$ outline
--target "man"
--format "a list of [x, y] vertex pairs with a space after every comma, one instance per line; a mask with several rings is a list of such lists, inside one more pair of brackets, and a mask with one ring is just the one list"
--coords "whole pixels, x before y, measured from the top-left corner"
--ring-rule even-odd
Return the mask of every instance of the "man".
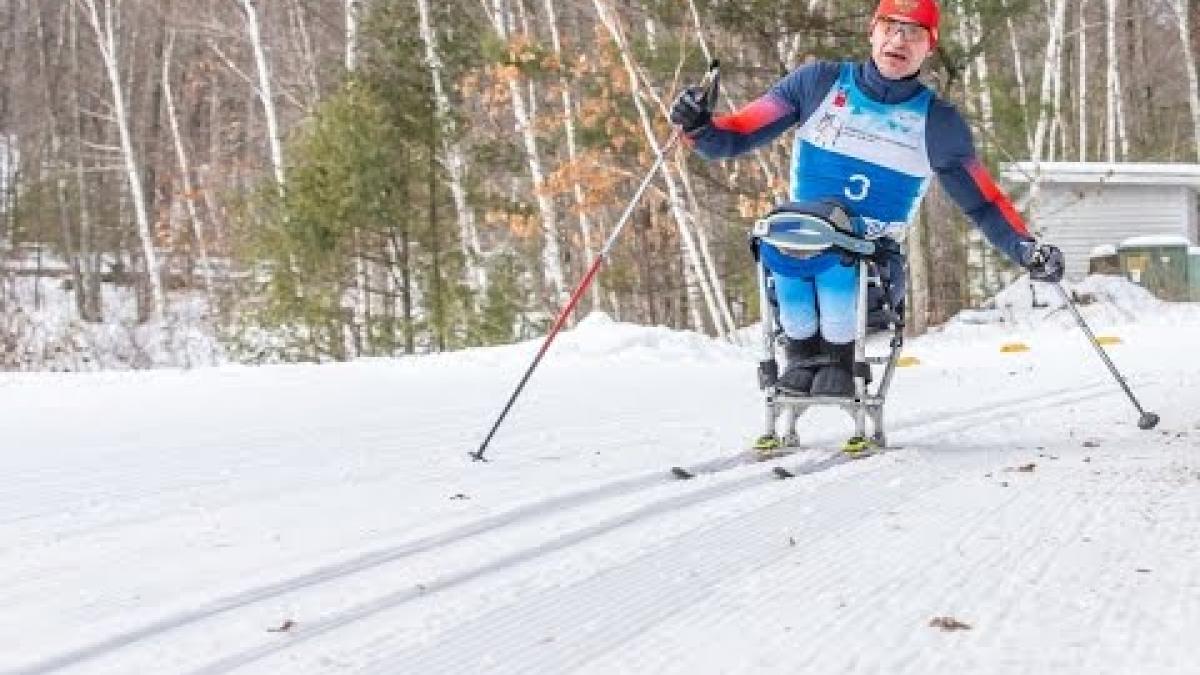
[[[790, 198], [797, 203], [836, 198], [865, 224], [863, 235], [894, 251], [899, 270], [892, 279], [903, 284], [904, 266], [897, 239], [914, 219], [930, 179], [935, 173], [946, 191], [995, 247], [1026, 269], [1035, 280], [1059, 281], [1065, 264], [1057, 247], [1034, 241], [1021, 218], [977, 158], [970, 130], [956, 109], [918, 82], [917, 75], [937, 43], [940, 10], [935, 0], [882, 0], [872, 19], [870, 30], [871, 57], [862, 63], [813, 62], [795, 70], [774, 85], [768, 93], [732, 115], [714, 117], [702, 90], [687, 88], [672, 105], [671, 118], [699, 154], [707, 159], [732, 157], [758, 148], [798, 125], [792, 159]], [[842, 264], [836, 252], [801, 261], [765, 244], [759, 250], [774, 283], [788, 361], [778, 385], [794, 392], [822, 396], [850, 396], [854, 391], [852, 369], [858, 268]]]

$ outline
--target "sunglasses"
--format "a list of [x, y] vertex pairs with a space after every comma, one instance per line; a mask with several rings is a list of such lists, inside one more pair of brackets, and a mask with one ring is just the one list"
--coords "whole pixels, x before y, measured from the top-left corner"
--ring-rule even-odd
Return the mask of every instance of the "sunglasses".
[[891, 37], [899, 33], [903, 41], [911, 43], [919, 42], [929, 37], [929, 32], [927, 28], [918, 24], [899, 20], [888, 17], [880, 17], [877, 22], [883, 29], [886, 37]]

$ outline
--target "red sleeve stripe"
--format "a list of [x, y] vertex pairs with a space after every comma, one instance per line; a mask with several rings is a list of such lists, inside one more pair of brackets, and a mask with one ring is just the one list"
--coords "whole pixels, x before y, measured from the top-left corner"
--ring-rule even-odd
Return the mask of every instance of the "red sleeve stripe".
[[1030, 236], [1026, 224], [1011, 202], [1009, 198], [994, 181], [988, 171], [975, 157], [966, 163], [966, 168], [986, 201], [995, 204], [1012, 229], [1019, 234], [1026, 237]]
[[766, 95], [752, 102], [731, 115], [713, 116], [713, 126], [719, 129], [742, 134], [750, 134], [760, 130], [783, 117], [790, 111], [787, 104], [770, 95]]

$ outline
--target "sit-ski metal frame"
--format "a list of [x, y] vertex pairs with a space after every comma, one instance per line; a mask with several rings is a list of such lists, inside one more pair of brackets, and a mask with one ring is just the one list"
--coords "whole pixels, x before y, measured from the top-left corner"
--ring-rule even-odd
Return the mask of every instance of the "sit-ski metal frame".
[[[867, 440], [867, 418], [871, 420], [870, 442], [879, 447], [887, 447], [883, 412], [887, 394], [903, 344], [903, 322], [892, 313], [890, 349], [886, 356], [866, 356], [868, 286], [873, 283], [879, 286], [886, 301], [888, 295], [876, 265], [871, 264], [877, 248], [874, 242], [840, 232], [828, 221], [816, 216], [784, 212], [767, 217], [755, 223], [754, 238], [771, 244], [782, 250], [812, 255], [834, 249], [853, 258], [859, 267], [854, 360], [855, 395], [848, 397], [818, 397], [790, 392], [779, 387], [777, 381], [776, 346], [784, 337], [778, 320], [777, 307], [771, 300], [770, 288], [771, 280], [760, 254], [757, 265], [758, 281], [763, 318], [763, 360], [760, 366], [760, 384], [765, 392], [765, 435], [776, 439], [784, 446], [796, 445], [798, 441], [796, 426], [800, 416], [813, 406], [836, 406], [846, 411], [855, 421], [854, 439]], [[872, 365], [884, 365], [883, 373], [875, 390], [871, 392], [868, 379]]]

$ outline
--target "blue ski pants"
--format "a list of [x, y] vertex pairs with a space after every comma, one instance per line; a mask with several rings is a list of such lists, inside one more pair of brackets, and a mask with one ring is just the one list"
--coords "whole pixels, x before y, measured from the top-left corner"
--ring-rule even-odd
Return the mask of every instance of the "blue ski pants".
[[[789, 338], [800, 340], [811, 337], [819, 332], [828, 343], [843, 344], [853, 342], [856, 335], [858, 280], [858, 265], [844, 266], [839, 261], [826, 265], [816, 265], [820, 270], [810, 274], [789, 274], [783, 271], [772, 271], [781, 327]], [[838, 253], [829, 252], [820, 255], [840, 257]]]

